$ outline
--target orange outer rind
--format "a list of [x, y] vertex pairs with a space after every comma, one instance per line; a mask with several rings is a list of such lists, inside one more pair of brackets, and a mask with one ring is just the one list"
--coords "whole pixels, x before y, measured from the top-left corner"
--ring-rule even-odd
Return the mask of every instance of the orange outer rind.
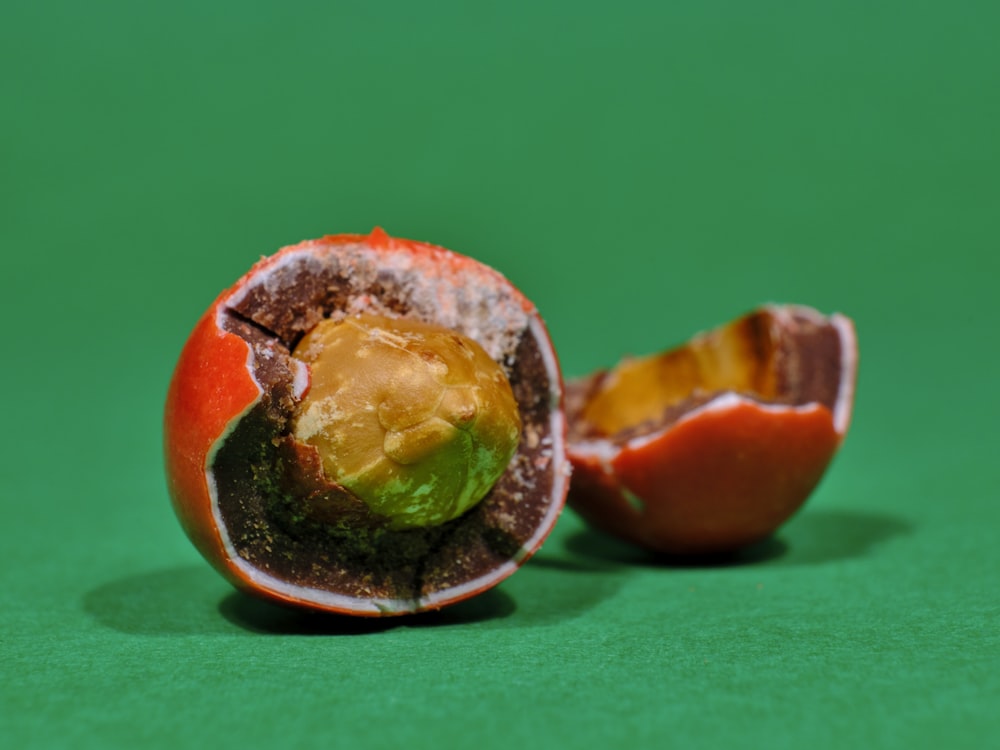
[[[181, 353], [168, 390], [164, 421], [164, 452], [167, 483], [172, 505], [184, 531], [205, 559], [239, 590], [270, 601], [333, 613], [368, 616], [396, 615], [440, 608], [472, 597], [502, 582], [537, 551], [553, 527], [564, 504], [570, 470], [565, 454], [565, 422], [562, 407], [562, 378], [547, 331], [535, 307], [499, 273], [470, 258], [430, 244], [393, 238], [378, 228], [369, 235], [334, 235], [284, 248], [257, 263], [229, 289], [223, 291], [197, 323]], [[224, 329], [221, 322], [226, 306], [245, 295], [249, 283], [283, 266], [291, 257], [303, 254], [336, 252], [339, 245], [360, 245], [383, 254], [386, 262], [412, 266], [448, 285], [482, 283], [500, 288], [523, 317], [526, 334], [537, 340], [549, 390], [539, 398], [552, 405], [543, 459], [551, 476], [551, 489], [545, 512], [530, 537], [503, 563], [481, 576], [413, 598], [349, 596], [283, 581], [239, 557], [220, 511], [213, 462], [216, 454], [242, 418], [268, 396], [254, 373], [255, 352], [245, 339]], [[309, 388], [309, 370], [302, 364], [294, 377], [294, 398], [300, 398]], [[438, 301], [444, 310], [452, 302], [444, 294]]]
[[852, 413], [857, 364], [857, 348], [854, 324], [839, 313], [826, 319], [812, 309], [796, 306], [769, 306], [761, 311], [777, 318], [794, 315], [815, 323], [824, 322], [835, 330], [839, 344], [837, 390], [834, 403], [767, 403], [756, 395], [723, 390], [670, 422], [617, 440], [615, 436], [573, 436], [572, 422], [580, 416], [570, 411], [571, 431], [569, 454], [574, 470], [568, 502], [589, 524], [633, 544], [667, 555], [700, 555], [730, 552], [767, 538], [802, 506], [820, 481], [846, 435]]

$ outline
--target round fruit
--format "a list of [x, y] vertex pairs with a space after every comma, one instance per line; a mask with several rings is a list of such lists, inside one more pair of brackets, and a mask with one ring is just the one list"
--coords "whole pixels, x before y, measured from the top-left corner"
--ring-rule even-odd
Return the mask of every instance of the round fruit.
[[768, 537], [802, 505], [819, 482], [847, 432], [851, 416], [856, 375], [857, 348], [853, 322], [839, 314], [828, 317], [802, 306], [768, 306], [694, 339], [686, 345], [657, 355], [625, 360], [615, 367], [567, 384], [567, 415], [570, 426], [569, 451], [574, 470], [569, 502], [590, 524], [635, 544], [666, 554], [707, 554], [731, 551]]
[[165, 418], [165, 455], [169, 491], [181, 524], [201, 553], [238, 588], [273, 601], [344, 614], [386, 615], [440, 608], [482, 592], [506, 578], [537, 550], [559, 516], [568, 484], [561, 379], [555, 355], [537, 310], [499, 273], [471, 259], [431, 245], [392, 238], [377, 229], [370, 235], [336, 235], [286, 248], [260, 262], [215, 301], [196, 326], [182, 352], [169, 389]]

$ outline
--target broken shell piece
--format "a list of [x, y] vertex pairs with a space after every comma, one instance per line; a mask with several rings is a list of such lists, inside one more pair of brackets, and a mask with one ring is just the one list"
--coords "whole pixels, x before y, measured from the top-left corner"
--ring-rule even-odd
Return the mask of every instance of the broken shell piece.
[[820, 480], [846, 434], [851, 419], [857, 364], [857, 347], [853, 321], [838, 313], [829, 317], [803, 306], [766, 306], [664, 353], [624, 361], [612, 369], [567, 383], [567, 415], [570, 427], [569, 455], [574, 467], [568, 503], [590, 524], [630, 542], [661, 553], [684, 555], [721, 553], [737, 549], [768, 537], [803, 504]]

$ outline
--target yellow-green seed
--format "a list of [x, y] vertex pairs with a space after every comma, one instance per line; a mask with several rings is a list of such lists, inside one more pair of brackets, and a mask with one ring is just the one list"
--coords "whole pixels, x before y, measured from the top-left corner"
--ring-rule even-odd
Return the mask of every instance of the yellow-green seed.
[[414, 320], [365, 315], [337, 321], [322, 321], [304, 337], [292, 354], [310, 366], [311, 384], [293, 419], [293, 437], [318, 449], [327, 478], [347, 488], [394, 529], [435, 526], [456, 518], [480, 502], [504, 472], [517, 448], [521, 425], [517, 404], [501, 367], [473, 340], [446, 328]]

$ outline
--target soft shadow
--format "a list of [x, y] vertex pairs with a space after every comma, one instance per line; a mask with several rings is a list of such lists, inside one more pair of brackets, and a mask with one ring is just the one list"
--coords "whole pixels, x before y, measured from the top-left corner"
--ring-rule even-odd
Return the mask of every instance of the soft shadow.
[[860, 557], [873, 553], [878, 545], [896, 536], [912, 532], [910, 524], [899, 518], [882, 514], [837, 510], [815, 510], [802, 513], [780, 530], [777, 535], [737, 551], [717, 555], [673, 556], [658, 554], [632, 545], [590, 528], [580, 530], [566, 541], [567, 549], [583, 558], [605, 565], [652, 567], [720, 567], [771, 564], [776, 565], [807, 565]]
[[913, 533], [914, 527], [908, 520], [884, 514], [841, 510], [816, 510], [802, 513], [791, 520], [778, 534], [787, 542], [788, 551], [778, 563], [785, 565], [801, 565], [820, 564], [840, 560], [864, 557], [878, 554], [879, 547], [897, 537]]
[[591, 564], [587, 561], [569, 558], [564, 553], [553, 556], [546, 550], [530, 561], [503, 585], [520, 603], [517, 617], [511, 619], [510, 626], [530, 628], [541, 625], [553, 625], [577, 618], [615, 596], [627, 578], [627, 569], [600, 564]]
[[208, 566], [193, 565], [127, 576], [107, 582], [85, 593], [82, 598], [83, 609], [104, 626], [125, 633], [140, 635], [230, 635], [239, 631], [262, 634], [298, 635], [366, 635], [400, 627], [436, 627], [479, 623], [507, 618], [516, 611], [515, 600], [508, 594], [495, 588], [439, 611], [383, 618], [339, 616], [312, 612], [271, 604], [236, 591]]
[[206, 565], [193, 565], [132, 575], [109, 581], [85, 593], [82, 600], [84, 610], [104, 626], [124, 633], [146, 635], [199, 635], [232, 633], [232, 627], [217, 615], [216, 606], [219, 598], [233, 589]]
[[787, 544], [779, 538], [770, 538], [736, 551], [722, 553], [698, 555], [668, 555], [647, 550], [625, 542], [593, 529], [584, 528], [569, 538], [566, 543], [568, 549], [580, 558], [596, 561], [606, 569], [623, 566], [640, 567], [668, 567], [683, 568], [706, 567], [724, 567], [757, 564], [781, 557], [787, 551]]
[[242, 629], [253, 633], [275, 635], [350, 636], [374, 634], [401, 627], [426, 628], [469, 624], [502, 619], [511, 615], [517, 607], [509, 595], [496, 589], [491, 589], [469, 600], [457, 603], [441, 610], [389, 617], [356, 617], [316, 612], [280, 606], [233, 591], [220, 602], [218, 609], [226, 620]]

